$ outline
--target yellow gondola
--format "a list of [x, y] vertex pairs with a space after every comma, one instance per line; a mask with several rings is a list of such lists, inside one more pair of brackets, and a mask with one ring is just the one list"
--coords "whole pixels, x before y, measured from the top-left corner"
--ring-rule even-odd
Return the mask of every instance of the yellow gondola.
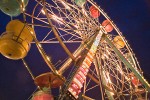
[[35, 32], [34, 31], [32, 28], [26, 25], [20, 21], [18, 20], [13, 20], [9, 22], [6, 27], [6, 32], [3, 33], [0, 38], [0, 51], [2, 55], [10, 59], [11, 59], [15, 60], [24, 58], [27, 54], [30, 48], [30, 43], [31, 43], [33, 39], [31, 33]]

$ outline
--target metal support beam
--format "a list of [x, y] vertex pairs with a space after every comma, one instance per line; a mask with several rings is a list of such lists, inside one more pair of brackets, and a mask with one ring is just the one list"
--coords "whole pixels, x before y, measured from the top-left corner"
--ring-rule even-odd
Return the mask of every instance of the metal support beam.
[[[69, 66], [73, 60], [70, 58], [68, 58], [66, 62], [65, 60], [65, 62], [60, 68], [58, 71], [59, 74], [63, 74], [70, 66]], [[81, 44], [78, 48], [73, 54], [74, 57], [76, 57], [81, 53], [84, 48], [85, 47]]]

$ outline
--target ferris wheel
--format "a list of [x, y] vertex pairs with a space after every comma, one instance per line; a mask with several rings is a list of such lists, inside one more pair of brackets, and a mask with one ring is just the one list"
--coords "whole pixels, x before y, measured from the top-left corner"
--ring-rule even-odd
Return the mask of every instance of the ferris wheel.
[[[101, 100], [148, 100], [148, 92], [150, 92], [150, 86], [148, 82], [143, 78], [143, 73], [137, 60], [130, 46], [125, 38], [114, 23], [102, 9], [101, 7], [96, 4], [93, 0], [39, 0], [29, 1], [33, 5], [26, 11], [25, 9], [31, 4], [27, 4], [28, 0], [22, 0], [14, 1], [16, 0], [10, 2], [17, 2], [15, 4], [19, 4], [12, 8], [7, 3], [9, 2], [4, 2], [7, 6], [2, 6], [1, 10], [7, 14], [13, 16], [17, 16], [21, 11], [23, 16], [23, 21], [16, 20], [12, 20], [7, 24], [6, 28], [6, 32], [3, 33], [0, 38], [0, 50], [1, 54], [10, 59], [17, 60], [22, 59], [24, 64], [38, 88], [38, 90], [32, 95], [31, 100], [53, 100], [54, 98], [51, 92], [51, 88], [59, 88], [59, 95], [54, 99], [59, 100], [99, 100], [101, 97]], [[30, 49], [31, 43], [35, 43], [39, 52], [48, 66], [51, 70], [51, 72], [47, 72], [35, 77], [34, 76], [27, 63], [24, 59]], [[50, 58], [42, 47], [42, 43], [49, 44], [53, 43], [61, 45], [68, 57], [67, 59], [63, 60], [62, 64], [57, 69], [54, 65]], [[70, 47], [65, 46], [67, 43], [78, 46], [74, 52], [70, 52]], [[94, 93], [97, 97], [89, 95]], [[13, 9], [17, 12], [12, 14]], [[70, 73], [64, 75], [65, 72]], [[14, 9], [16, 7], [19, 9]]]

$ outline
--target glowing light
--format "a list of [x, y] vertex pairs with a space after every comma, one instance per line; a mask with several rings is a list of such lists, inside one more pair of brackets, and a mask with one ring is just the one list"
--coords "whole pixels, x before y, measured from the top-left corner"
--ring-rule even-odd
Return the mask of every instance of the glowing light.
[[45, 15], [45, 12], [42, 8], [41, 12]]
[[126, 75], [125, 76], [119, 65], [117, 63], [117, 69], [120, 74], [124, 76], [126, 80], [130, 80], [129, 79]]
[[101, 58], [104, 60], [105, 58], [102, 54]]
[[71, 85], [77, 89], [79, 89], [79, 87], [75, 84], [74, 83]]
[[42, 47], [41, 44], [39, 44], [37, 45], [41, 48]]
[[90, 62], [85, 58], [84, 62], [90, 67], [91, 63], [91, 60]]
[[33, 32], [31, 31], [30, 32], [33, 36]]
[[87, 57], [86, 56], [86, 60], [91, 63], [93, 62]]
[[76, 24], [76, 25], [73, 26], [77, 28], [78, 28], [80, 27]]
[[68, 90], [71, 92], [73, 91], [73, 90], [70, 86]]
[[87, 68], [86, 65], [82, 64], [82, 68]]
[[57, 22], [61, 24], [63, 24], [64, 20], [63, 22], [63, 19], [55, 15], [50, 15], [51, 18]]
[[50, 59], [47, 55], [47, 60], [50, 61]]
[[97, 47], [98, 46], [92, 45], [91, 49], [89, 50], [93, 53], [96, 51]]
[[74, 95], [78, 94], [74, 91], [74, 92], [71, 93]]
[[107, 84], [111, 84], [112, 83], [110, 77], [109, 78], [109, 73], [107, 71], [106, 74], [103, 70], [103, 74], [105, 79], [107, 83]]
[[93, 57], [94, 55], [91, 51], [90, 49], [87, 55], [93, 60]]
[[82, 88], [82, 83], [77, 79], [75, 77], [73, 81], [80, 87], [78, 88]]
[[112, 95], [114, 95], [114, 93], [112, 92], [109, 93]]
[[82, 11], [85, 16], [87, 16], [87, 14], [85, 10], [85, 9], [82, 8]]
[[75, 98], [78, 98], [78, 95], [76, 95]]
[[70, 10], [70, 8], [64, 1], [60, 0], [60, 1], [64, 6], [66, 9]]
[[89, 68], [91, 66], [87, 66], [89, 65], [85, 62], [83, 62], [83, 66], [84, 64], [86, 68]]
[[22, 11], [25, 11], [24, 5], [23, 7], [21, 4]]
[[123, 72], [118, 64], [117, 65], [117, 69], [122, 75], [123, 73]]
[[85, 83], [84, 82], [83, 78], [79, 75], [77, 73], [76, 77], [81, 83]]
[[81, 75], [84, 80], [86, 79], [86, 77], [81, 71], [77, 72]]
[[[22, 5], [19, 6], [22, 8], [22, 11], [25, 11], [25, 7]], [[23, 3], [23, 2], [22, 1], [22, 3]]]
[[106, 50], [109, 55], [110, 55], [110, 51], [107, 50], [109, 49]]
[[104, 54], [104, 58], [105, 56], [108, 60], [109, 59], [108, 55]]
[[94, 58], [92, 58], [87, 54], [86, 58], [90, 60], [92, 63], [93, 59]]
[[110, 77], [109, 78], [109, 73], [107, 71], [106, 76], [107, 74], [108, 83], [112, 83]]
[[84, 21], [83, 19], [79, 19], [79, 20], [82, 24]]
[[77, 19], [75, 20], [78, 25], [79, 23], [81, 22], [77, 20], [79, 19]]

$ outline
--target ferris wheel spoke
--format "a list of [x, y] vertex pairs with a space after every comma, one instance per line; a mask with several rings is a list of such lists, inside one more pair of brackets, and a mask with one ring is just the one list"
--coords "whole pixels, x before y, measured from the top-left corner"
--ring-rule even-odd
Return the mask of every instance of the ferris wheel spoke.
[[37, 27], [50, 28], [50, 26], [46, 25], [37, 24], [33, 23], [28, 23], [29, 26], [33, 26], [32, 25]]
[[36, 20], [44, 23], [45, 24], [49, 25], [48, 22], [45, 21], [40, 19], [40, 18], [33, 16], [27, 13], [24, 14]]
[[87, 92], [93, 89], [94, 88], [98, 87], [100, 85], [97, 85], [93, 86], [85, 90], [87, 91], [84, 92]]
[[47, 34], [42, 40], [42, 42], [45, 41], [45, 40], [49, 35], [52, 31], [51, 29]]

